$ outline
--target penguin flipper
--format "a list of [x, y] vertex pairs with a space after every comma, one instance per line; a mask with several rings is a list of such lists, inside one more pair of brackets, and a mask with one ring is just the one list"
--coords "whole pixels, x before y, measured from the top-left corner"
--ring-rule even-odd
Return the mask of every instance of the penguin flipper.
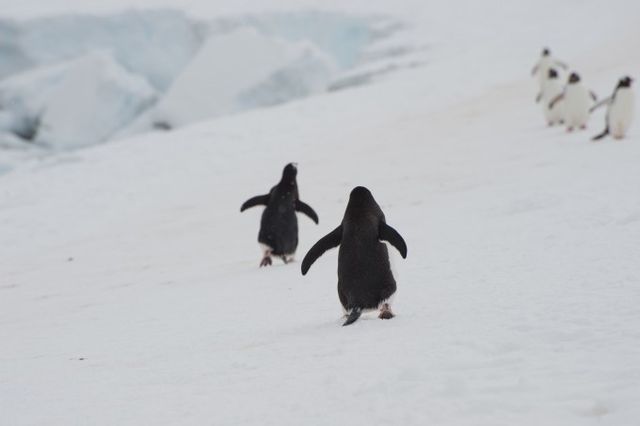
[[269, 200], [269, 194], [264, 194], [266, 195], [261, 195], [253, 197], [243, 203], [241, 207], [240, 212], [242, 212], [247, 209], [255, 206], [262, 205], [267, 205]]
[[343, 326], [346, 326], [352, 324], [356, 321], [358, 320], [361, 315], [362, 311], [361, 308], [353, 308], [347, 319], [343, 324]]
[[599, 140], [603, 138], [609, 134], [609, 127], [607, 126], [603, 132], [597, 135], [592, 138], [593, 141]]
[[314, 210], [308, 205], [300, 200], [296, 200], [295, 209], [297, 211], [306, 215], [307, 216], [317, 224], [319, 223], [319, 219], [318, 216]]
[[555, 97], [549, 104], [549, 109], [553, 109], [556, 103], [560, 102], [563, 98], [564, 100], [564, 93], [562, 93]]
[[539, 65], [537, 62], [532, 69], [531, 74], [533, 77], [538, 71]]
[[326, 251], [336, 247], [340, 244], [342, 237], [342, 224], [317, 242], [307, 253], [304, 258], [301, 265], [301, 271], [303, 275], [306, 275], [312, 264]]
[[393, 228], [385, 223], [381, 222], [379, 226], [379, 234], [378, 236], [381, 241], [387, 241], [392, 245], [399, 251], [403, 258], [406, 258], [407, 254], [407, 247], [405, 242], [401, 235]]
[[606, 98], [597, 103], [589, 109], [590, 114], [591, 113], [600, 107], [611, 102], [612, 98], [613, 97], [610, 97]]

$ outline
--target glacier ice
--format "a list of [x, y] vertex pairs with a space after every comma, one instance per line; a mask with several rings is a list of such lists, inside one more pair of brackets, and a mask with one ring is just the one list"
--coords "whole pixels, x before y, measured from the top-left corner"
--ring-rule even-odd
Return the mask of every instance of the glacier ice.
[[310, 43], [291, 43], [273, 37], [265, 36], [250, 28], [243, 28], [221, 36], [210, 37], [192, 61], [176, 79], [149, 117], [156, 125], [162, 123], [171, 128], [180, 126], [204, 119], [257, 107], [279, 103], [325, 89], [334, 74], [335, 65], [331, 59]]
[[5, 109], [4, 120], [0, 120], [0, 126], [26, 139], [33, 139], [34, 143], [59, 149], [73, 148], [103, 142], [119, 129], [124, 126], [155, 100], [157, 91], [143, 78], [127, 71], [107, 52], [93, 52], [78, 59], [34, 70], [6, 80], [0, 83], [0, 104], [10, 107], [9, 112]]
[[172, 10], [141, 10], [124, 12], [107, 16], [69, 15], [20, 21], [0, 19], [0, 121], [0, 133], [15, 146], [15, 137], [30, 144], [58, 149], [71, 149], [157, 128], [168, 129], [222, 115], [280, 103], [335, 88], [338, 81], [364, 58], [369, 45], [381, 36], [376, 19], [328, 12], [310, 12], [255, 14], [203, 21], [187, 17], [183, 12]]

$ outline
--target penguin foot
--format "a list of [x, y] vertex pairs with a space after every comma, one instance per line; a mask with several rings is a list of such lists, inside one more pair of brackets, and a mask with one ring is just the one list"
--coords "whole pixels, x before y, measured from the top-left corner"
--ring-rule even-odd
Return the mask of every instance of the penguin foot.
[[567, 132], [573, 132], [574, 128], [572, 127], [568, 127], [567, 130]]
[[272, 260], [270, 256], [266, 256], [261, 260], [260, 267], [267, 266], [271, 266], [272, 264]]
[[388, 303], [384, 303], [380, 310], [379, 318], [382, 319], [391, 319], [395, 316], [392, 312]]
[[281, 257], [282, 261], [286, 264], [293, 262], [295, 260], [293, 255], [284, 255], [282, 256]]
[[391, 319], [395, 316], [394, 315], [391, 311], [384, 311], [380, 313], [379, 316], [380, 319]]
[[583, 130], [584, 130], [588, 127], [585, 125], [580, 125], [580, 129]]

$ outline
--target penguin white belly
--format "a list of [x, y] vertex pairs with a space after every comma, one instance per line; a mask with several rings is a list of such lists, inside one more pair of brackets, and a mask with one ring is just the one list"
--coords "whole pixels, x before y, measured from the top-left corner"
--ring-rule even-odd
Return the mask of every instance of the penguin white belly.
[[543, 89], [548, 76], [548, 72], [552, 65], [552, 60], [547, 56], [541, 58], [538, 64], [537, 74], [538, 74], [539, 83], [541, 90]]
[[579, 126], [582, 127], [586, 126], [589, 118], [589, 109], [591, 102], [590, 96], [588, 92], [584, 87], [576, 85], [569, 85], [566, 90], [564, 99], [565, 117], [567, 127], [571, 128]]
[[549, 103], [555, 98], [562, 93], [562, 88], [558, 81], [554, 80], [547, 80], [543, 89], [542, 104], [543, 111], [545, 118], [549, 125], [553, 125], [562, 122], [564, 119], [564, 102], [561, 101], [555, 104], [553, 108], [549, 108]]
[[633, 93], [629, 90], [619, 90], [616, 94], [615, 99], [608, 112], [608, 124], [611, 135], [615, 138], [621, 138], [625, 136], [631, 124], [633, 117], [635, 103]]

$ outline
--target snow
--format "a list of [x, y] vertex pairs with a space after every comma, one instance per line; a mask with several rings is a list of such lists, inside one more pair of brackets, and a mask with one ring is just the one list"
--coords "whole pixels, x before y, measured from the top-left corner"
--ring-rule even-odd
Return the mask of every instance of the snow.
[[115, 132], [127, 124], [151, 103], [155, 101], [156, 92], [145, 80], [124, 70], [111, 56], [103, 54], [92, 54], [77, 61], [67, 73], [58, 86], [53, 90], [44, 106], [40, 122], [41, 129], [36, 136], [36, 141], [57, 147], [76, 147], [84, 145], [90, 145], [107, 140]]
[[39, 68], [11, 77], [0, 82], [0, 104], [3, 108], [4, 121], [1, 128], [6, 131], [11, 132], [28, 140], [33, 138], [37, 129], [36, 123], [43, 110], [52, 90], [63, 80], [65, 72], [70, 68], [70, 63], [63, 63]]
[[[203, 19], [188, 17], [179, 10], [121, 11], [108, 16], [66, 14], [23, 21], [0, 19], [0, 34], [5, 36], [0, 47], [4, 62], [0, 69], [0, 95], [9, 114], [3, 117], [3, 129], [28, 141], [32, 141], [46, 105], [47, 126], [62, 132], [62, 141], [54, 140], [56, 147], [69, 149], [123, 137], [157, 128], [170, 129], [217, 116], [289, 101], [339, 87], [342, 72], [351, 72], [362, 82], [358, 67], [377, 55], [381, 63], [377, 67], [388, 67], [385, 51], [368, 50], [398, 30], [390, 18], [350, 16], [338, 13], [311, 11], [292, 13], [251, 14]], [[111, 86], [114, 91], [107, 94], [107, 85], [101, 88], [101, 95], [112, 100], [135, 98], [127, 108], [123, 107], [109, 120], [94, 99], [83, 97], [87, 87], [77, 90], [72, 83], [60, 88], [60, 81], [73, 82], [80, 71], [70, 69], [69, 62], [109, 56], [109, 68], [116, 69], [123, 84]], [[97, 129], [95, 123], [89, 123], [81, 130], [67, 119], [75, 114], [57, 105], [53, 113], [46, 104], [50, 92], [56, 92], [60, 104], [71, 104], [68, 90], [76, 94], [72, 107], [86, 115], [104, 120], [106, 129]], [[148, 81], [156, 92], [151, 102], [147, 87], [123, 93], [123, 87], [131, 87], [135, 79]], [[395, 68], [403, 67], [397, 54], [389, 54]], [[388, 48], [398, 50], [392, 43]]]
[[27, 58], [35, 65], [46, 65], [87, 55], [96, 51], [109, 51], [128, 71], [145, 76], [156, 89], [164, 90], [191, 59], [195, 51], [199, 48], [201, 41], [196, 21], [175, 10], [161, 10], [157, 11], [126, 11], [107, 16], [80, 15], [76, 13], [28, 20], [24, 22], [0, 21], [0, 31], [4, 28], [13, 29], [13, 36], [6, 39], [6, 44]]
[[155, 100], [156, 92], [145, 80], [128, 72], [117, 63], [109, 53], [89, 53], [83, 57], [61, 64], [47, 66], [9, 78], [0, 83], [0, 102], [11, 107], [5, 114], [5, 120], [0, 121], [0, 128], [22, 136], [29, 135], [26, 139], [33, 139], [36, 143], [59, 149], [66, 149], [103, 142], [116, 131], [124, 126]]
[[251, 29], [242, 29], [222, 36], [211, 37], [181, 74], [177, 78], [152, 114], [155, 121], [166, 122], [172, 128], [224, 114], [236, 112], [258, 106], [283, 102], [291, 98], [300, 97], [326, 89], [333, 74], [335, 66], [330, 59], [311, 44], [293, 44], [266, 37]]
[[[587, 141], [604, 127], [603, 110], [591, 117], [588, 131], [568, 135], [561, 127], [548, 128], [534, 100], [538, 84], [528, 71], [545, 44], [577, 70], [601, 97], [608, 95], [619, 77], [640, 70], [637, 18], [640, 5], [614, 1], [605, 11], [599, 2], [509, 2], [414, 3], [409, 0], [397, 3], [355, 2], [344, 8], [404, 13], [415, 30], [397, 36], [414, 46], [429, 45], [414, 56], [426, 65], [384, 75], [377, 83], [221, 117], [167, 133], [154, 133], [24, 163], [0, 178], [0, 394], [2, 422], [13, 425], [123, 424], [320, 425], [347, 423], [422, 425], [635, 425], [640, 414], [639, 254], [640, 204], [635, 183], [640, 179], [640, 133], [637, 120], [624, 141]], [[409, 249], [406, 261], [391, 250], [399, 281], [393, 320], [382, 321], [369, 314], [350, 327], [342, 327], [336, 287], [337, 251], [327, 252], [303, 278], [298, 263], [259, 269], [260, 252], [256, 239], [261, 209], [238, 213], [242, 201], [271, 187], [287, 162], [298, 161], [301, 198], [319, 212], [319, 226], [301, 216], [298, 258], [341, 220], [350, 189], [365, 184], [381, 205], [389, 223], [404, 236]], [[610, 12], [624, 6], [624, 17]], [[240, 0], [235, 8], [256, 4]]]

